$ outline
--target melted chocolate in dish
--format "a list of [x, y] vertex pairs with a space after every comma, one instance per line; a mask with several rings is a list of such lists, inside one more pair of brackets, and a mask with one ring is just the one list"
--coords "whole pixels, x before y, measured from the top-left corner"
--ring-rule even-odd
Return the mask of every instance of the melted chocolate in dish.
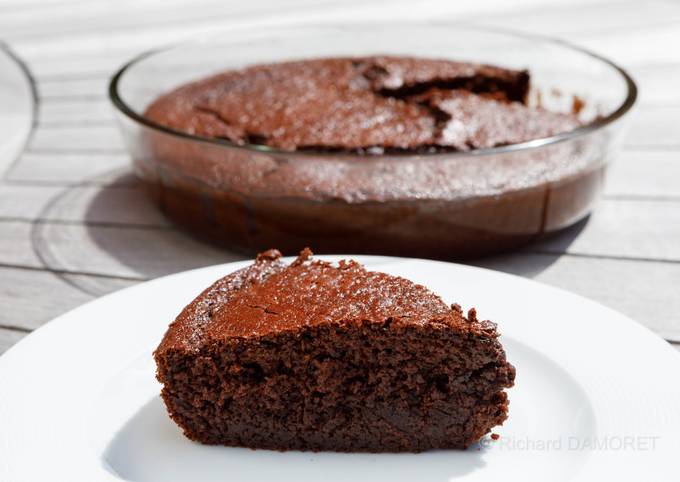
[[367, 270], [355, 261], [343, 261], [336, 265], [312, 259], [307, 249], [289, 266], [281, 261], [279, 251], [271, 250], [257, 256], [256, 262], [217, 281], [184, 309], [170, 327], [155, 354], [163, 398], [170, 415], [190, 439], [203, 443], [281, 450], [323, 450], [353, 452], [417, 452], [431, 449], [466, 448], [508, 418], [508, 400], [504, 390], [514, 384], [515, 368], [507, 362], [494, 323], [478, 320], [473, 309], [465, 316], [458, 305], [449, 306], [428, 289], [405, 279]]
[[320, 252], [370, 253], [451, 259], [467, 258], [516, 248], [543, 234], [562, 229], [585, 216], [601, 188], [606, 159], [599, 140], [591, 136], [545, 146], [489, 153], [481, 150], [543, 138], [574, 129], [580, 125], [576, 114], [557, 113], [527, 104], [530, 79], [527, 71], [443, 60], [378, 56], [374, 57], [312, 59], [254, 66], [224, 72], [183, 86], [156, 99], [147, 109], [145, 117], [175, 131], [229, 142], [222, 144], [202, 142], [154, 129], [142, 129], [143, 148], [135, 159], [136, 169], [163, 211], [190, 231], [251, 255], [275, 245], [290, 255], [311, 244]]

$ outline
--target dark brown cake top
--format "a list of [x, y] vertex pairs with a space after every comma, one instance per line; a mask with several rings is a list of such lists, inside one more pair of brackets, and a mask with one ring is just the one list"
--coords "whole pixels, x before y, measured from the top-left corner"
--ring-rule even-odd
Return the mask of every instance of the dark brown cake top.
[[218, 281], [185, 309], [171, 326], [159, 349], [198, 349], [205, 340], [258, 337], [320, 324], [363, 322], [383, 323], [388, 320], [395, 324], [418, 324], [440, 323], [466, 330], [474, 330], [492, 336], [496, 335], [493, 326], [477, 321], [473, 315], [470, 320], [465, 318], [459, 308], [447, 306], [442, 299], [423, 286], [402, 278], [378, 272], [367, 271], [363, 266], [353, 261], [343, 261], [336, 265], [323, 261], [311, 259], [311, 251], [306, 250], [289, 266], [279, 260], [280, 252], [273, 250], [259, 255], [255, 263]]
[[[147, 110], [146, 116], [157, 123], [202, 137], [220, 138], [241, 144], [262, 144], [285, 150], [356, 151], [423, 151], [441, 149], [467, 150], [471, 148], [490, 147], [543, 137], [574, 128], [576, 117], [556, 114], [523, 105], [529, 86], [528, 72], [462, 62], [381, 56], [383, 57], [316, 59], [254, 66], [226, 72], [182, 87], [156, 100]], [[423, 94], [433, 89], [456, 99], [442, 104], [424, 99]]]

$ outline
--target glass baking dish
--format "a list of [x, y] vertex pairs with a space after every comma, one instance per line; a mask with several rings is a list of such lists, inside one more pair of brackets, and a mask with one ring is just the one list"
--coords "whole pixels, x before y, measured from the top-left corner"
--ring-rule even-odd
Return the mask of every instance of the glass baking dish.
[[[566, 228], [588, 215], [600, 194], [607, 167], [619, 151], [625, 119], [636, 99], [636, 85], [624, 70], [604, 58], [562, 41], [467, 25], [466, 24], [408, 23], [296, 26], [232, 32], [217, 37], [144, 53], [123, 66], [111, 79], [110, 94], [136, 172], [161, 210], [190, 232], [249, 254], [275, 247], [290, 255], [307, 246], [320, 253], [339, 252], [369, 253], [449, 259], [468, 258], [513, 249], [546, 234]], [[254, 64], [320, 57], [381, 55], [403, 55], [477, 62], [531, 71], [530, 102], [557, 111], [570, 111], [577, 104], [584, 124], [579, 128], [547, 138], [507, 146], [461, 152], [373, 155], [369, 154], [280, 151], [263, 145], [237, 145], [226, 140], [201, 138], [154, 123], [144, 117], [145, 108], [159, 96], [183, 84], [227, 70]]]

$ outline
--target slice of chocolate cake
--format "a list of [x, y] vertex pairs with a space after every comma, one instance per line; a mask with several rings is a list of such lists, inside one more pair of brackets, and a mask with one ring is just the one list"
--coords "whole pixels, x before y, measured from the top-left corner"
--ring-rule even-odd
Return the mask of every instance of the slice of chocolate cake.
[[154, 355], [163, 397], [170, 415], [190, 439], [203, 443], [282, 450], [311, 450], [393, 452], [467, 447], [506, 419], [509, 404], [504, 389], [513, 386], [515, 370], [506, 360], [494, 323], [478, 320], [473, 309], [466, 318], [458, 305], [450, 307], [428, 289], [402, 278], [369, 271], [355, 261], [342, 261], [337, 265], [313, 259], [307, 249], [289, 266], [281, 261], [279, 251], [271, 250], [259, 255], [254, 263], [219, 280], [189, 304], [172, 324]]

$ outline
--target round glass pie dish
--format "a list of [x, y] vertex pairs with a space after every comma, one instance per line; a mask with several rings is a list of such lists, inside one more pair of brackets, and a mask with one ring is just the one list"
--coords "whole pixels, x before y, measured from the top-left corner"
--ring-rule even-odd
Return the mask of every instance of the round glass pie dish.
[[[315, 252], [354, 252], [454, 259], [483, 255], [515, 248], [545, 234], [560, 230], [587, 216], [601, 191], [605, 171], [619, 149], [625, 120], [636, 99], [636, 85], [622, 69], [599, 56], [555, 40], [457, 24], [391, 23], [292, 27], [225, 34], [219, 38], [185, 44], [143, 54], [123, 66], [110, 81], [110, 93], [137, 175], [143, 180], [156, 203], [172, 219], [196, 234], [251, 254], [274, 246], [290, 255], [309, 245]], [[531, 101], [554, 111], [570, 111], [576, 101], [581, 106], [582, 127], [554, 136], [506, 146], [460, 152], [405, 154], [372, 154], [284, 151], [261, 145], [238, 145], [226, 140], [202, 138], [158, 124], [144, 117], [145, 108], [160, 96], [183, 84], [224, 71], [254, 64], [323, 57], [371, 56], [385, 54], [435, 58], [474, 62], [530, 71], [532, 81]]]

